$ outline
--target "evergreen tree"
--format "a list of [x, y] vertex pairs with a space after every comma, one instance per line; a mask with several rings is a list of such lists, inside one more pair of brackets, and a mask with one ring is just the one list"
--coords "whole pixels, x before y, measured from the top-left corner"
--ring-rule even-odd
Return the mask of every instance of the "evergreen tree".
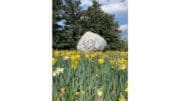
[[[112, 15], [110, 15], [102, 11], [100, 7], [101, 6], [98, 2], [94, 0], [93, 2], [93, 6], [90, 7], [86, 10], [82, 10], [82, 8], [80, 6], [81, 2], [78, 0], [53, 0], [53, 48], [58, 49], [75, 49], [78, 41], [83, 34], [87, 31], [91, 31], [97, 33], [103, 37], [104, 37], [107, 42], [107, 49], [120, 49], [120, 42], [118, 38], [118, 26], [117, 22], [114, 21], [114, 16]], [[64, 21], [64, 25], [62, 25], [56, 24], [60, 21]]]
[[95, 32], [102, 36], [103, 37], [104, 37], [107, 42], [107, 46], [106, 49], [113, 49], [113, 50], [121, 48], [120, 47], [120, 43], [118, 35], [119, 34], [118, 30], [118, 26], [117, 22], [114, 21], [114, 16], [112, 15], [110, 15], [102, 11], [100, 7], [101, 6], [98, 2], [94, 0], [93, 2], [93, 6], [88, 8], [88, 10], [84, 13], [85, 19], [83, 21], [84, 32], [89, 30], [93, 32]]
[[[53, 0], [53, 48], [58, 49], [75, 49], [77, 41], [80, 36], [79, 35], [81, 29], [82, 29], [80, 25], [80, 18], [81, 14], [80, 1], [76, 0]], [[65, 22], [64, 23], [64, 25], [60, 25], [57, 23], [61, 21]]]
[[65, 35], [63, 26], [58, 24], [58, 22], [62, 21], [64, 18], [64, 6], [62, 0], [53, 0], [53, 48], [66, 48], [66, 44], [64, 43], [67, 36], [68, 35]]
[[72, 45], [70, 47], [73, 49], [77, 48], [76, 47], [77, 42], [80, 37], [81, 29], [84, 29], [81, 26], [81, 21], [80, 17], [82, 16], [82, 8], [80, 6], [81, 2], [78, 0], [64, 0], [66, 4], [65, 9], [64, 7], [65, 12], [64, 17], [66, 21], [65, 24], [66, 25], [65, 28], [65, 32], [70, 35], [71, 35], [68, 40], [72, 40], [74, 42], [71, 42], [67, 43]]

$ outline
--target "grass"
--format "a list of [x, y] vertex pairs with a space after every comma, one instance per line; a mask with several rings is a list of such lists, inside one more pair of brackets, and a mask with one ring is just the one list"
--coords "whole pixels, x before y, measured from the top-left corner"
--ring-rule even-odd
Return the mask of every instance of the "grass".
[[127, 99], [128, 95], [127, 91], [128, 81], [127, 83], [128, 78], [127, 59], [128, 59], [127, 52], [114, 51], [100, 52], [83, 53], [76, 51], [59, 51], [55, 50], [53, 54], [53, 67], [52, 65], [53, 71], [53, 101], [125, 101], [124, 97], [125, 98]]

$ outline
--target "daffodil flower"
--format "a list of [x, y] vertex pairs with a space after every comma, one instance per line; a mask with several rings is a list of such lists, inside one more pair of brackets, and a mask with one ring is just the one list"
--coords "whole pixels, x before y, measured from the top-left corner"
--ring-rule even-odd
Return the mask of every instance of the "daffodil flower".
[[71, 57], [68, 56], [64, 56], [63, 60], [67, 60]]
[[64, 68], [56, 68], [56, 73], [59, 74], [64, 72]]
[[101, 88], [97, 89], [97, 92], [98, 96], [102, 96], [103, 94], [103, 90], [104, 89]]
[[118, 101], [126, 101], [123, 95], [121, 95], [118, 99]]
[[56, 68], [56, 70], [54, 70], [52, 74], [54, 77], [58, 75], [63, 73], [64, 72], [64, 68]]
[[54, 70], [52, 74], [54, 77], [57, 76], [56, 72]]
[[58, 60], [54, 57], [52, 57], [52, 65], [54, 65], [57, 61]]
[[104, 62], [104, 60], [105, 59], [102, 58], [98, 59], [98, 63], [101, 64], [105, 63]]
[[61, 56], [60, 55], [60, 51], [59, 50], [55, 50], [53, 54], [54, 56], [55, 57]]
[[66, 90], [66, 87], [62, 87], [59, 89], [59, 93], [64, 94]]
[[126, 69], [127, 65], [126, 67], [126, 64], [120, 64], [120, 69], [122, 70]]
[[128, 93], [128, 85], [125, 89], [125, 92]]

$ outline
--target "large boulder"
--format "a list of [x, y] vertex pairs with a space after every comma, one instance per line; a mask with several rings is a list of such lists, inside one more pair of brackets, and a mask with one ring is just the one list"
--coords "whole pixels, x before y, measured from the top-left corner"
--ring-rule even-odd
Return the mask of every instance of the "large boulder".
[[85, 52], [95, 51], [100, 50], [104, 50], [107, 44], [106, 40], [104, 38], [97, 34], [89, 31], [85, 33], [80, 39], [77, 45], [77, 50], [79, 50]]

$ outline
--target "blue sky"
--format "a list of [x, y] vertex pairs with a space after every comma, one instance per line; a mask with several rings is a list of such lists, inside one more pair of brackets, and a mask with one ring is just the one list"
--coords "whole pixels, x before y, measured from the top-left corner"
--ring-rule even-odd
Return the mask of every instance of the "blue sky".
[[[109, 14], [111, 14], [115, 15], [115, 20], [118, 21], [119, 26], [120, 25], [119, 29], [122, 30], [122, 33], [120, 33], [121, 39], [127, 39], [128, 35], [128, 0], [97, 0], [102, 6], [101, 5], [101, 9], [105, 12]], [[92, 0], [81, 0], [82, 3], [81, 6], [86, 9], [87, 7], [92, 6]]]

